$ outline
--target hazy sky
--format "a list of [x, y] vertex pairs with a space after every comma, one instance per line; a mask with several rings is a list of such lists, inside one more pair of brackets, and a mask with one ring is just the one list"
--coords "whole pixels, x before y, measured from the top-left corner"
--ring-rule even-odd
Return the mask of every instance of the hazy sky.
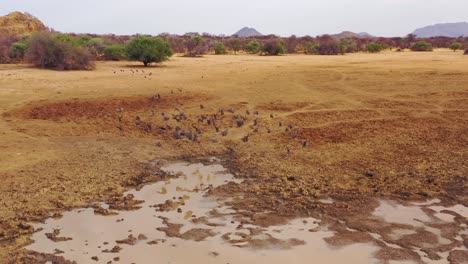
[[345, 30], [368, 33], [380, 36], [400, 36], [405, 35], [420, 27], [437, 23], [468, 21], [468, 0], [270, 0], [242, 0], [232, 1], [210, 0], [55, 0], [0, 0], [0, 16], [15, 11], [29, 12], [43, 21], [47, 26], [63, 32], [133, 34], [137, 33], [154, 34], [165, 32], [181, 34], [188, 32], [208, 32], [214, 34], [232, 34], [244, 26], [254, 27], [263, 34], [275, 34], [283, 36], [294, 34], [299, 36], [308, 35], [313, 36], [328, 33], [338, 33]]

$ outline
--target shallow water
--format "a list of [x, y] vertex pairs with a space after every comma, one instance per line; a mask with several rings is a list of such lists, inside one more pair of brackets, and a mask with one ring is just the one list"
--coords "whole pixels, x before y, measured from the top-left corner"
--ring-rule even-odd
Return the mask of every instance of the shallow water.
[[[133, 190], [127, 193], [134, 195], [136, 200], [144, 200], [141, 209], [130, 211], [119, 211], [118, 215], [104, 216], [94, 214], [94, 209], [77, 209], [64, 213], [61, 219], [49, 219], [43, 224], [34, 224], [35, 229], [44, 228], [31, 237], [35, 242], [26, 248], [43, 253], [53, 253], [57, 249], [64, 252], [60, 254], [69, 260], [74, 260], [80, 263], [96, 263], [91, 257], [97, 257], [99, 263], [105, 263], [119, 257], [118, 263], [251, 263], [303, 263], [308, 260], [317, 263], [370, 263], [377, 262], [371, 258], [377, 247], [365, 244], [357, 244], [338, 249], [331, 249], [322, 238], [333, 236], [333, 232], [318, 229], [319, 220], [311, 218], [297, 219], [285, 225], [262, 228], [251, 225], [242, 225], [233, 218], [235, 211], [224, 205], [223, 199], [212, 197], [205, 197], [208, 188], [223, 185], [230, 181], [239, 182], [220, 165], [212, 165], [177, 163], [161, 168], [180, 177], [167, 181], [145, 186], [139, 191]], [[106, 253], [102, 251], [110, 250], [117, 245], [116, 241], [126, 239], [130, 234], [134, 237], [134, 245], [120, 244], [121, 250], [117, 253]], [[168, 199], [180, 204], [168, 211], [161, 212], [155, 209], [154, 205], [164, 203]], [[156, 228], [165, 228], [174, 224], [181, 225], [176, 237], [170, 237]], [[53, 232], [54, 228], [60, 230], [59, 237], [68, 237], [73, 239], [67, 241], [55, 242], [47, 238], [45, 234]], [[191, 220], [206, 216], [209, 222], [196, 223]]]
[[[409, 229], [404, 229], [398, 228], [391, 230], [390, 238], [399, 239], [405, 236], [416, 234], [416, 230], [423, 230], [432, 233], [437, 238], [437, 242], [433, 243], [424, 243], [424, 247], [429, 249], [451, 244], [455, 241], [446, 238], [442, 234], [442, 227], [448, 225], [455, 223], [455, 216], [449, 213], [455, 213], [465, 218], [468, 218], [468, 208], [462, 205], [446, 206], [438, 205], [441, 201], [437, 199], [433, 199], [425, 202], [415, 203], [408, 205], [399, 204], [395, 201], [381, 200], [379, 206], [374, 210], [373, 215], [384, 220], [389, 223], [408, 225]], [[433, 264], [440, 263], [448, 263], [448, 258], [450, 250], [466, 250], [466, 247], [461, 246], [459, 247], [453, 247], [445, 251], [438, 251], [438, 255], [442, 258], [439, 260], [433, 260], [428, 258], [427, 254], [420, 249], [414, 248], [424, 262]], [[462, 223], [460, 230], [454, 240], [461, 242], [463, 241], [461, 236], [468, 233], [466, 227]], [[433, 218], [422, 209], [429, 209], [434, 211]]]

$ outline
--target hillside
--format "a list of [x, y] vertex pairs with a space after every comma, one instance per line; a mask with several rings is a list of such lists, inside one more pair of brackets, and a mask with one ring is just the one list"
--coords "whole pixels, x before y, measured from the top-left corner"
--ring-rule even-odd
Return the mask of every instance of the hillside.
[[357, 33], [356, 33], [349, 31], [342, 31], [344, 32], [340, 32], [342, 33], [331, 35], [339, 39], [352, 38], [372, 38], [373, 36], [365, 32]]
[[31, 15], [26, 13], [17, 12], [13, 12], [5, 16], [0, 17], [0, 33], [3, 33], [15, 35], [30, 34], [30, 33], [39, 31], [46, 30], [46, 26], [38, 19]]
[[461, 22], [459, 23], [449, 23], [437, 24], [417, 29], [413, 32], [417, 37], [424, 38], [440, 36], [453, 37], [465, 36], [466, 38], [468, 35], [468, 22]]
[[244, 37], [250, 37], [259, 36], [263, 36], [263, 34], [262, 34], [255, 29], [253, 28], [245, 27], [241, 29], [234, 34], [233, 35], [233, 36]]

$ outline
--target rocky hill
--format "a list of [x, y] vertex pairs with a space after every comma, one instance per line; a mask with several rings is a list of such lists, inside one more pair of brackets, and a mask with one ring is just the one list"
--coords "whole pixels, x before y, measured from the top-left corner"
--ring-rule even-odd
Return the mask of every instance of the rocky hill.
[[27, 13], [14, 12], [4, 16], [0, 16], [0, 33], [15, 35], [19, 35], [28, 34], [39, 31], [42, 31], [47, 29], [45, 25], [41, 21], [35, 17]]
[[234, 34], [233, 35], [233, 36], [244, 37], [248, 37], [263, 36], [263, 34], [262, 34], [255, 29], [254, 28], [244, 27]]
[[455, 37], [463, 36], [468, 37], [468, 22], [462, 22], [460, 23], [449, 23], [437, 24], [417, 29], [412, 33], [416, 36], [422, 38], [434, 37], [438, 36]]
[[365, 32], [357, 33], [356, 33], [349, 31], [342, 31], [344, 32], [340, 32], [342, 33], [331, 35], [339, 39], [352, 38], [372, 38], [373, 36]]

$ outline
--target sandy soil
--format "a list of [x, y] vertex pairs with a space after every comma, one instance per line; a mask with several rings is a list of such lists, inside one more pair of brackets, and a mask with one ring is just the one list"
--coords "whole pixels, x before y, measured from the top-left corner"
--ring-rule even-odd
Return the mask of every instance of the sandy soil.
[[[256, 213], [267, 211], [279, 217], [303, 216], [327, 213], [330, 217], [340, 218], [362, 212], [370, 212], [379, 204], [368, 200], [376, 197], [389, 197], [402, 200], [422, 200], [437, 197], [446, 205], [459, 204], [467, 205], [466, 186], [468, 167], [468, 59], [455, 52], [438, 51], [431, 53], [409, 53], [355, 54], [343, 56], [291, 56], [271, 57], [249, 56], [206, 56], [202, 58], [188, 58], [176, 57], [162, 66], [147, 68], [128, 62], [97, 63], [97, 70], [88, 72], [59, 72], [33, 69], [23, 65], [0, 65], [0, 230], [0, 258], [12, 262], [21, 262], [21, 248], [28, 243], [32, 228], [26, 222], [43, 219], [71, 207], [86, 206], [92, 201], [116, 198], [129, 188], [148, 182], [160, 180], [162, 176], [150, 173], [146, 162], [155, 158], [174, 159], [214, 156], [222, 157], [229, 168], [245, 179], [243, 184], [214, 190], [219, 196], [242, 192], [246, 198], [231, 205]], [[337, 202], [332, 205], [321, 203], [320, 199], [332, 197]], [[258, 224], [266, 220], [258, 215], [251, 220]], [[161, 112], [170, 118], [166, 122]], [[383, 259], [392, 253], [384, 252]], [[272, 222], [275, 217], [265, 217]]]

